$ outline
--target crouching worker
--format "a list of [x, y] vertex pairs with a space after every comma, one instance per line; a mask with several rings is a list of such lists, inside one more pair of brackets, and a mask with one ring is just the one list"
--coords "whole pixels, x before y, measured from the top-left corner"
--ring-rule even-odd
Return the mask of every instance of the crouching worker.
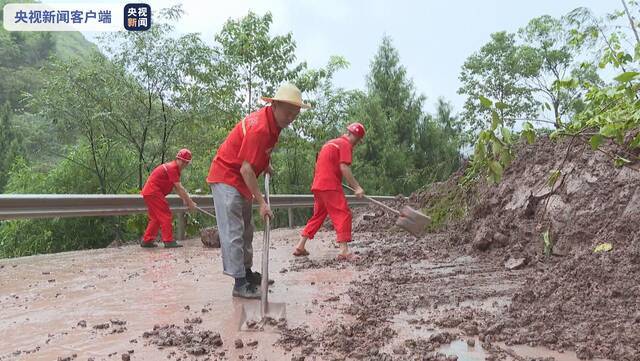
[[354, 177], [350, 168], [352, 160], [352, 148], [361, 142], [365, 134], [365, 127], [359, 123], [352, 123], [347, 128], [347, 133], [339, 138], [333, 139], [324, 144], [319, 153], [316, 162], [314, 177], [311, 189], [314, 195], [314, 212], [301, 234], [301, 238], [293, 252], [293, 256], [308, 256], [309, 252], [305, 248], [306, 241], [313, 238], [328, 215], [332, 222], [337, 235], [337, 241], [340, 246], [339, 260], [351, 260], [355, 257], [349, 252], [348, 243], [352, 241], [352, 216], [342, 186], [342, 177], [355, 191], [355, 195], [361, 199], [364, 195], [364, 191]]
[[152, 171], [141, 192], [145, 203], [148, 209], [148, 225], [140, 245], [146, 248], [156, 247], [154, 242], [159, 230], [161, 230], [162, 240], [165, 248], [170, 248], [183, 247], [178, 243], [173, 239], [172, 214], [165, 196], [175, 189], [176, 193], [180, 196], [185, 206], [192, 210], [196, 207], [196, 203], [191, 199], [185, 188], [181, 185], [180, 178], [181, 171], [188, 166], [192, 158], [191, 152], [187, 149], [181, 149], [177, 154], [175, 160], [161, 165], [157, 167]]

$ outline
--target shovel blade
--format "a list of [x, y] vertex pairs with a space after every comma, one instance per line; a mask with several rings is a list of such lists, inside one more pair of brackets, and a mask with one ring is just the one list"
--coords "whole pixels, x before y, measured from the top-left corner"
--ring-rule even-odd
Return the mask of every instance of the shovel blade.
[[396, 220], [396, 225], [406, 230], [415, 236], [420, 236], [424, 231], [426, 226], [430, 223], [431, 219], [427, 216], [420, 212], [408, 206], [404, 206], [400, 211], [400, 217]]
[[261, 308], [261, 303], [258, 301], [243, 303], [240, 319], [240, 323], [238, 329], [240, 331], [265, 331], [265, 326], [276, 326], [281, 321], [285, 319], [286, 304], [284, 303], [271, 302], [267, 303], [267, 312], [263, 315]]

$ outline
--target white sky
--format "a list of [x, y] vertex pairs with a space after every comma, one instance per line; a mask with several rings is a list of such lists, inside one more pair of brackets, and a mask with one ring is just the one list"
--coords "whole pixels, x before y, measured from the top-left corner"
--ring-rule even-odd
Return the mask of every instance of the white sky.
[[[459, 86], [458, 76], [465, 59], [488, 41], [491, 33], [504, 30], [512, 32], [525, 25], [532, 18], [546, 14], [557, 17], [563, 15], [577, 7], [586, 6], [600, 16], [621, 6], [619, 0], [537, 0], [533, 1], [517, 0], [422, 0], [214, 0], [208, 1], [180, 0], [147, 0], [154, 11], [181, 2], [186, 13], [177, 26], [179, 33], [199, 32], [207, 43], [212, 44], [214, 35], [228, 18], [240, 18], [250, 10], [260, 14], [270, 11], [273, 15], [272, 33], [277, 34], [292, 33], [297, 45], [298, 60], [305, 60], [313, 67], [324, 66], [331, 55], [342, 55], [351, 63], [351, 67], [338, 73], [334, 82], [339, 86], [351, 89], [364, 87], [370, 63], [384, 34], [390, 36], [399, 52], [401, 61], [419, 92], [427, 96], [426, 111], [432, 111], [434, 103], [439, 96], [443, 96], [454, 104], [456, 112], [460, 110], [464, 99], [456, 93]], [[45, 3], [70, 1], [44, 0]]]

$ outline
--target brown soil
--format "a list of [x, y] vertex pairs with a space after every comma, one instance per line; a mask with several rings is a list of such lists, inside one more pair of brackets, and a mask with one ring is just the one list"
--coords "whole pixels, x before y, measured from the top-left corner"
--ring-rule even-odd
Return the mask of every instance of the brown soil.
[[[498, 185], [483, 183], [466, 191], [468, 212], [463, 220], [449, 225], [442, 234], [430, 234], [417, 239], [392, 226], [396, 219], [373, 206], [354, 211], [354, 229], [375, 233], [358, 235], [364, 240], [353, 244], [363, 258], [348, 266], [369, 272], [368, 279], [353, 282], [347, 294], [352, 303], [342, 311], [354, 317], [351, 321], [335, 321], [320, 333], [297, 329], [284, 334], [280, 341], [286, 348], [299, 347], [304, 355], [317, 355], [322, 359], [411, 360], [447, 360], [438, 347], [457, 339], [476, 345], [474, 337], [487, 353], [486, 360], [525, 359], [509, 348], [513, 345], [543, 346], [547, 349], [574, 352], [578, 359], [604, 358], [615, 360], [640, 360], [640, 231], [640, 171], [628, 168], [615, 168], [609, 158], [582, 145], [571, 144], [567, 141], [555, 142], [542, 138], [534, 146], [521, 146], [514, 161]], [[459, 175], [434, 187], [390, 203], [397, 208], [405, 204], [427, 209], [437, 196], [458, 188]], [[319, 267], [346, 267], [343, 263], [321, 260], [296, 261], [292, 270]], [[545, 255], [542, 234], [548, 229], [554, 247]], [[613, 251], [594, 253], [594, 247], [603, 242], [613, 243]], [[554, 169], [562, 172], [553, 187], [548, 184], [549, 176]], [[405, 328], [433, 331], [425, 335], [407, 332]], [[474, 260], [466, 265], [464, 257]]]

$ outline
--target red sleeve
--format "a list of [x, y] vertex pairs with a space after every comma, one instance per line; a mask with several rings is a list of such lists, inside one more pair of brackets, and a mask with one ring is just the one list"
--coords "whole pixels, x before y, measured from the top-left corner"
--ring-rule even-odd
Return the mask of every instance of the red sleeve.
[[238, 158], [243, 161], [246, 161], [251, 164], [254, 169], [260, 164], [264, 163], [265, 159], [267, 156], [266, 151], [268, 138], [268, 134], [264, 134], [261, 132], [253, 129], [249, 129], [244, 137], [238, 154]]
[[345, 142], [339, 142], [339, 162], [345, 164], [350, 165], [352, 161], [352, 148], [349, 143]]

